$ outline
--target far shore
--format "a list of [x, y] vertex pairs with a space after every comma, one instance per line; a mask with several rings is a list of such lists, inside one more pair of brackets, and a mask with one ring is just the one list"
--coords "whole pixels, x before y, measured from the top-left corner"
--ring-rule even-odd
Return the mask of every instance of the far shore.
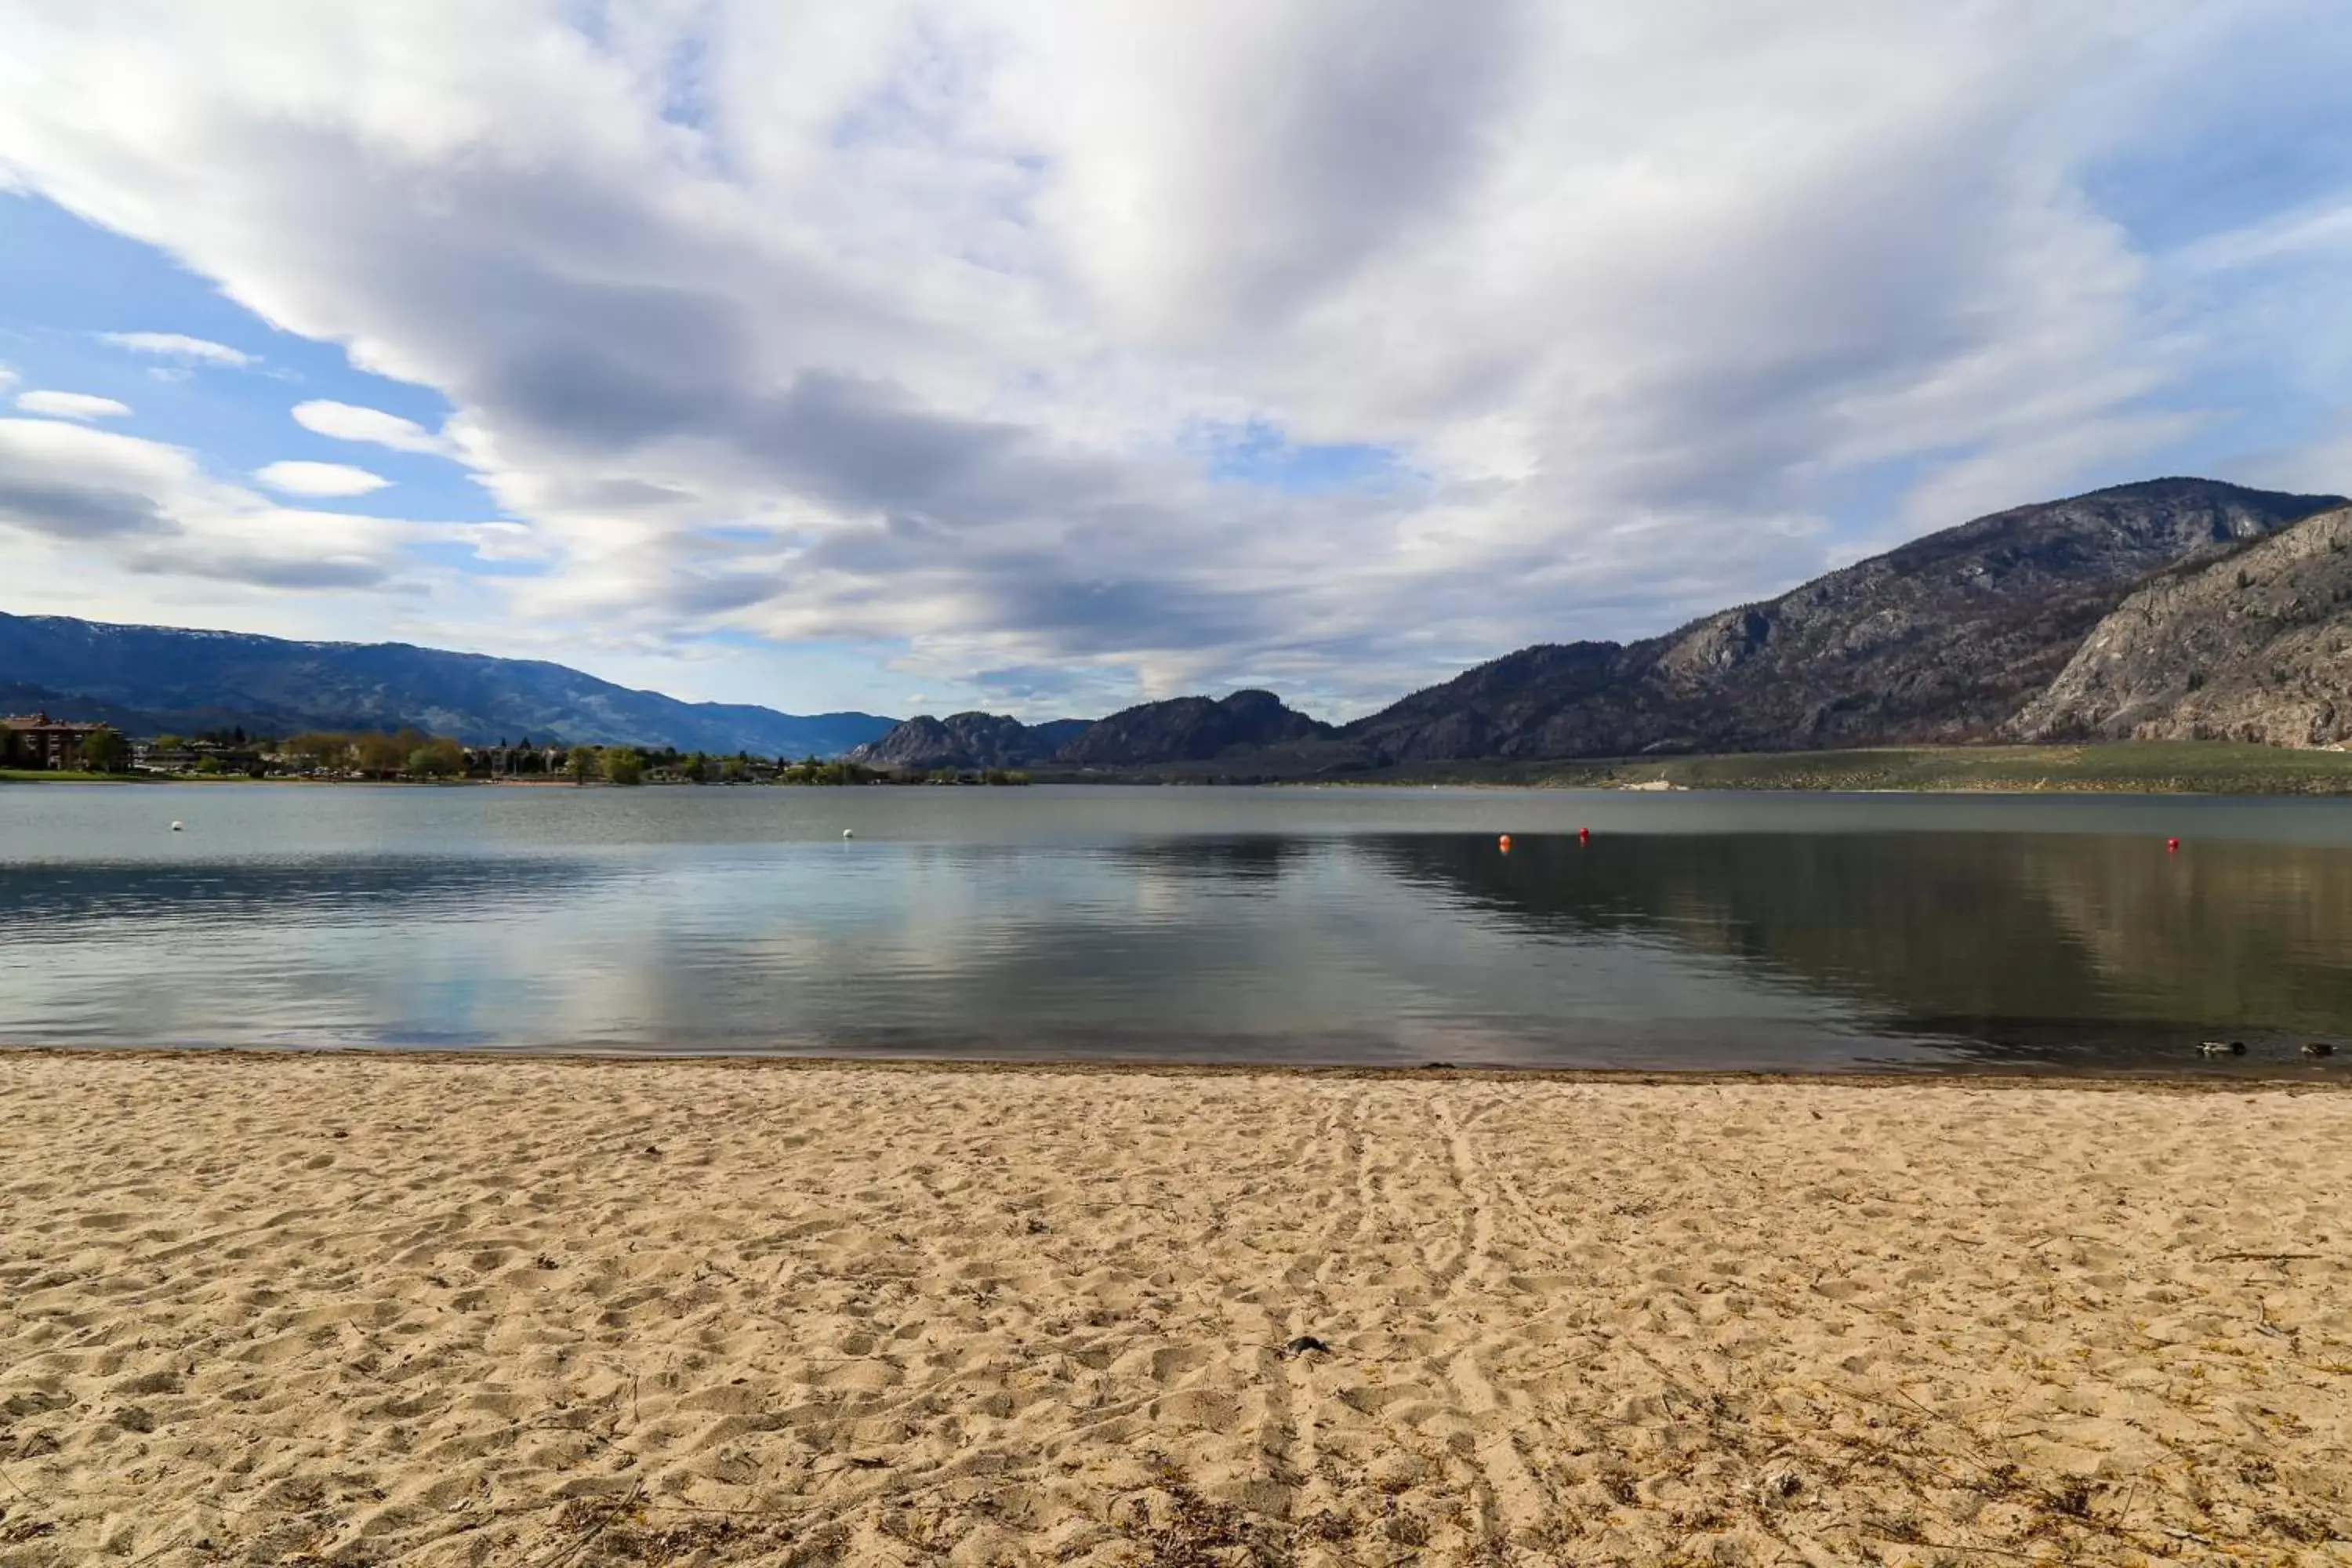
[[[1719, 792], [1948, 795], [2199, 795], [2226, 796], [2322, 796], [2352, 795], [2352, 752], [2294, 749], [2221, 742], [2105, 742], [2055, 745], [1962, 745], [1766, 753], [1694, 754], [1633, 758], [1430, 763], [1348, 772], [1286, 769], [1251, 759], [1083, 773], [1034, 769], [1021, 782], [1036, 784], [1233, 785], [1413, 789], [1462, 788], [1596, 790], [1668, 794]], [[547, 788], [861, 788], [846, 782], [697, 784], [662, 779], [636, 786], [558, 777], [475, 777], [433, 780], [307, 778], [290, 775], [255, 780], [241, 774], [110, 775], [0, 770], [0, 784], [99, 782], [406, 785], [420, 788], [480, 784]], [[861, 787], [1006, 787], [910, 776], [868, 781]]]
[[316, 1053], [0, 1052], [0, 1564], [209, 1568], [221, 1563], [1289, 1563], [2339, 1562], [2352, 1532], [2352, 1093], [2180, 1083], [1004, 1068]]

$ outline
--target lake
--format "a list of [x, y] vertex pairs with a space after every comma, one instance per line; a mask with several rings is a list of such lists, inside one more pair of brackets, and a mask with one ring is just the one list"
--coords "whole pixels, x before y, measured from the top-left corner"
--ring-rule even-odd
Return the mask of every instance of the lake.
[[[2342, 1074], [2352, 1062], [2352, 804], [2189, 797], [1833, 795], [1323, 788], [436, 788], [225, 785], [0, 786], [0, 1041], [21, 1045], [191, 1045], [1638, 1068], [1882, 1069], [1990, 1067]], [[2200, 1037], [2244, 1038], [2249, 1056], [2217, 1068], [2194, 1057]], [[2305, 1039], [2343, 1041], [2347, 1053], [2315, 1067], [2297, 1054]]]

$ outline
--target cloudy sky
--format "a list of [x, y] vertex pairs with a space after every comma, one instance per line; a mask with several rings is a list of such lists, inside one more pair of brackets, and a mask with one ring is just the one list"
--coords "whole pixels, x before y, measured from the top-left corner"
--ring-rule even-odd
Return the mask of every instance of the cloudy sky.
[[1349, 0], [778, 5], [770, 0], [424, 0], [405, 5], [0, 1], [0, 608], [551, 657], [632, 684], [801, 710], [1096, 712], [1141, 698], [1264, 683], [1339, 718], [1529, 641], [1643, 635], [1984, 510], [2158, 473], [2352, 491], [2352, 22], [2336, 0]]

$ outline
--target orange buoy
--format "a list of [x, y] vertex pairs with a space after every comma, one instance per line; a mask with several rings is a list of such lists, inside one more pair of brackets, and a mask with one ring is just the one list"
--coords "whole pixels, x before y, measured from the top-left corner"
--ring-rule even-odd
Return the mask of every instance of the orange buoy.
[[1500, 836], [1498, 839], [1498, 849], [1505, 854], [1509, 853], [1512, 847], [1512, 837], [1507, 833]]
[[2175, 836], [2174, 837], [2168, 837], [2168, 852], [2177, 852], [2179, 847], [2179, 839]]

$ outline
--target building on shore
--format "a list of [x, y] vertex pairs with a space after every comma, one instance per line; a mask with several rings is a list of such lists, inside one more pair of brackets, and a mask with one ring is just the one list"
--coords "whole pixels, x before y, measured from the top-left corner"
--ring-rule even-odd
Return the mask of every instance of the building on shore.
[[81, 742], [105, 727], [101, 724], [54, 720], [45, 710], [34, 715], [0, 718], [0, 766], [40, 770], [66, 770], [79, 766]]
[[227, 742], [207, 739], [185, 740], [173, 738], [171, 745], [162, 745], [152, 739], [132, 742], [130, 755], [134, 768], [143, 772], [172, 774], [202, 773], [255, 773], [256, 769], [266, 769], [275, 758], [261, 747], [247, 743]]

